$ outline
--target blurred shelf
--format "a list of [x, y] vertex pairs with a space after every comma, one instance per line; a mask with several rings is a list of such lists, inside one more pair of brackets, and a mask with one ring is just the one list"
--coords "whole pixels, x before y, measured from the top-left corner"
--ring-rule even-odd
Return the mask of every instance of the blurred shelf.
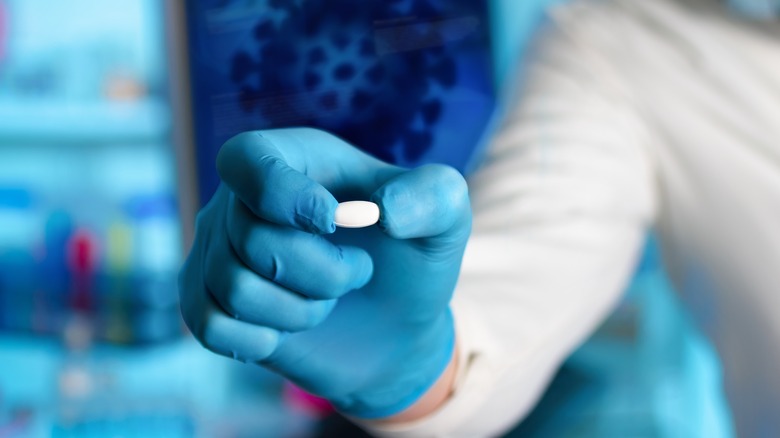
[[158, 140], [169, 135], [171, 124], [170, 108], [164, 100], [152, 99], [130, 102], [109, 102], [103, 101], [87, 102], [58, 102], [54, 100], [30, 101], [7, 99], [0, 99], [0, 142], [13, 141], [27, 143], [117, 142]]

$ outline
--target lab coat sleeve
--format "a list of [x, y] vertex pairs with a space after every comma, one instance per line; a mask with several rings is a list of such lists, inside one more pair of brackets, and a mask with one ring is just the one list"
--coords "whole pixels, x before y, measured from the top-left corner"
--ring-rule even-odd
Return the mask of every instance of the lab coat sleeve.
[[648, 224], [654, 215], [655, 199], [647, 136], [630, 91], [612, 65], [609, 33], [602, 30], [616, 24], [610, 17], [591, 11], [586, 4], [554, 10], [553, 27], [540, 35], [521, 98], [492, 144], [484, 164], [469, 181], [474, 213], [474, 229], [466, 253], [453, 305], [460, 352], [460, 365], [453, 394], [438, 411], [418, 422], [380, 427], [364, 425], [372, 434], [393, 437], [487, 437], [506, 431], [530, 412], [562, 361], [595, 329], [619, 300], [633, 270]]

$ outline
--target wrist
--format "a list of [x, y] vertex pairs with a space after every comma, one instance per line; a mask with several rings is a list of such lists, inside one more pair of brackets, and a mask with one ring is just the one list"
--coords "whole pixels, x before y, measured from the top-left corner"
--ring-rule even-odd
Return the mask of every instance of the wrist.
[[451, 359], [444, 371], [430, 389], [411, 406], [399, 413], [383, 419], [374, 420], [369, 423], [381, 426], [415, 421], [423, 418], [438, 410], [450, 397], [455, 383], [459, 364], [458, 357], [457, 339]]
[[410, 336], [416, 341], [405, 346], [395, 354], [393, 359], [386, 361], [387, 369], [379, 374], [371, 389], [352, 394], [343, 400], [332, 400], [335, 407], [345, 415], [359, 422], [411, 421], [411, 417], [423, 417], [426, 411], [432, 411], [447, 399], [455, 374], [456, 344], [452, 312], [448, 310], [429, 327]]

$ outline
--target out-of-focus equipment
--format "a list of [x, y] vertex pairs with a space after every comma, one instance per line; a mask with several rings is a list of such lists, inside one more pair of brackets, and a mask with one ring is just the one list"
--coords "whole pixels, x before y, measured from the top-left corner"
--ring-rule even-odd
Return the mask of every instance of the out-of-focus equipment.
[[183, 332], [178, 310], [175, 281], [182, 254], [171, 133], [171, 118], [161, 5], [154, 1], [126, 2], [111, 5], [92, 0], [80, 0], [63, 4], [39, 0], [0, 0], [0, 330], [41, 334], [62, 334], [72, 325], [86, 323], [91, 338], [119, 343], [152, 343], [178, 337]]

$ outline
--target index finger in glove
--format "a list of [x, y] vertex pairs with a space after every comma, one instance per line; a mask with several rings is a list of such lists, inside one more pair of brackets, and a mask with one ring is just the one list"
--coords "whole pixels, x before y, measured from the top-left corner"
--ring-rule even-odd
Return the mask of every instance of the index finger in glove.
[[338, 203], [333, 194], [358, 198], [366, 197], [387, 180], [403, 171], [400, 169], [370, 157], [337, 137], [322, 131], [305, 128], [286, 129], [250, 132], [237, 135], [224, 144], [217, 158], [217, 166], [221, 179], [255, 215], [268, 221], [314, 233], [331, 233], [335, 231], [334, 214]]

